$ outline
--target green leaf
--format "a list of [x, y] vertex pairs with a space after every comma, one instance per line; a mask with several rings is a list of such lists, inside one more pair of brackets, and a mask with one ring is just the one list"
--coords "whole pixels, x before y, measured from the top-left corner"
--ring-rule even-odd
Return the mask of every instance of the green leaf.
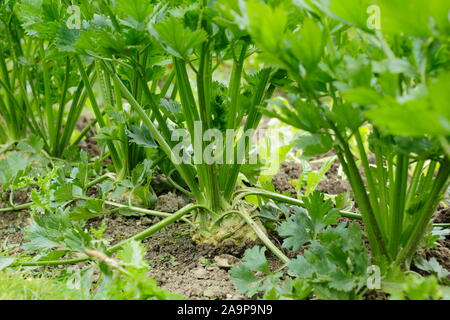
[[141, 163], [139, 164], [132, 170], [131, 177], [131, 181], [134, 186], [137, 186], [143, 183], [145, 179], [146, 178], [152, 173], [152, 169], [151, 168], [152, 162], [146, 159]]
[[329, 151], [333, 147], [333, 142], [330, 136], [325, 134], [318, 134], [304, 133], [299, 136], [296, 140], [296, 148], [303, 150], [303, 156], [308, 157], [312, 157], [318, 155], [323, 154]]
[[327, 117], [336, 123], [340, 127], [348, 128], [354, 130], [360, 127], [365, 121], [363, 112], [360, 108], [356, 108], [348, 104], [338, 104], [333, 107], [332, 111], [327, 112]]
[[26, 251], [45, 250], [56, 248], [63, 248], [80, 252], [82, 252], [84, 247], [89, 247], [92, 239], [83, 229], [84, 223], [76, 221], [70, 218], [70, 215], [68, 210], [59, 209], [56, 213], [47, 213], [42, 216], [34, 216], [34, 221], [25, 229], [25, 239], [27, 242], [22, 246]]
[[324, 194], [318, 191], [314, 191], [312, 194], [306, 197], [303, 197], [304, 208], [306, 209], [311, 220], [311, 227], [315, 234], [322, 230], [325, 226], [329, 225], [336, 224], [339, 217], [339, 211], [333, 208], [332, 202], [330, 199], [326, 200]]
[[[281, 273], [272, 273], [269, 269], [269, 263], [266, 258], [265, 255], [266, 248], [256, 246], [250, 249], [247, 249], [244, 255], [243, 262], [232, 268], [229, 273], [232, 280], [240, 292], [250, 297], [259, 292], [267, 292], [276, 286], [279, 282], [279, 280], [282, 275]], [[257, 272], [262, 273], [261, 277], [257, 277]]]
[[153, 10], [152, 6], [150, 1], [134, 0], [118, 0], [116, 3], [116, 7], [118, 11], [122, 13], [126, 16], [133, 18], [136, 22], [143, 22], [149, 17]]
[[151, 134], [149, 129], [145, 126], [143, 125], [140, 127], [132, 125], [129, 127], [131, 128], [126, 130], [127, 135], [130, 137], [131, 141], [132, 142], [140, 146], [147, 148], [154, 149], [158, 148], [158, 146], [154, 140]]
[[272, 109], [266, 110], [262, 110], [262, 112], [271, 117], [275, 117], [288, 124], [311, 133], [320, 133], [322, 128], [328, 127], [327, 126], [320, 107], [314, 105], [303, 101], [299, 99], [295, 99], [294, 108], [291, 108], [287, 102], [277, 100], [269, 100], [272, 104]]
[[258, 271], [267, 274], [270, 272], [269, 268], [269, 264], [267, 260], [266, 259], [265, 254], [266, 248], [256, 247], [249, 249], [246, 250], [245, 255], [243, 259], [244, 262], [247, 267], [255, 271]]
[[53, 199], [55, 202], [62, 203], [73, 200], [73, 185], [69, 183], [65, 184], [63, 184], [56, 189], [53, 194]]
[[266, 51], [272, 54], [275, 53], [281, 49], [280, 37], [285, 33], [287, 27], [288, 15], [284, 7], [280, 6], [276, 7], [272, 7], [256, 0], [247, 1], [246, 8], [246, 13], [248, 16], [248, 29], [254, 40], [257, 43]]
[[296, 208], [296, 214], [285, 221], [281, 225], [278, 230], [278, 233], [283, 237], [287, 237], [283, 241], [283, 247], [288, 248], [293, 250], [297, 250], [301, 248], [305, 244], [311, 240], [310, 234], [309, 233], [305, 226], [308, 219], [306, 212], [300, 208]]
[[297, 60], [300, 61], [308, 72], [314, 71], [322, 57], [327, 38], [326, 32], [321, 27], [318, 23], [311, 19], [305, 19], [299, 32], [292, 34], [290, 50]]
[[351, 224], [347, 229], [346, 224], [342, 223], [335, 227], [328, 227], [318, 236], [318, 240], [312, 242], [308, 249], [289, 264], [289, 274], [308, 280], [312, 284], [315, 293], [319, 298], [326, 299], [355, 299], [360, 298], [361, 290], [366, 284], [367, 280], [367, 268], [369, 265], [369, 258], [367, 250], [362, 240], [362, 235], [360, 229], [356, 224]]
[[366, 111], [366, 115], [369, 119], [373, 120], [375, 124], [387, 133], [401, 136], [420, 137], [427, 133], [436, 136], [442, 135], [445, 136], [450, 134], [450, 128], [443, 119], [437, 116], [437, 114], [430, 109], [428, 101], [424, 98], [405, 102], [401, 104], [391, 98], [386, 98], [381, 101], [377, 107]]
[[103, 200], [97, 199], [90, 199], [82, 203], [72, 210], [70, 212], [70, 218], [76, 221], [82, 220], [86, 220], [103, 215], [106, 212], [102, 205], [104, 204]]
[[437, 278], [433, 276], [423, 277], [415, 273], [411, 273], [406, 275], [404, 273], [396, 272], [397, 273], [387, 275], [389, 276], [387, 284], [383, 290], [390, 294], [389, 299], [392, 300], [440, 300], [444, 298], [445, 291], [446, 287], [440, 286]]
[[[420, 37], [427, 37], [431, 35], [430, 20], [432, 13], [431, 6], [433, 2], [435, 4], [440, 3], [444, 4], [446, 1], [437, 0], [433, 1], [411, 0], [406, 2], [401, 0], [378, 0], [374, 2], [380, 7], [381, 29], [383, 33], [399, 35], [403, 34]], [[447, 6], [447, 13], [448, 14], [449, 7]], [[443, 6], [442, 9], [446, 10]]]
[[193, 31], [183, 25], [183, 21], [172, 16], [171, 16], [155, 24], [150, 25], [149, 28], [150, 33], [154, 36], [168, 53], [181, 59], [187, 59], [192, 53], [195, 48], [206, 40], [207, 36], [206, 32], [202, 30], [197, 30]]
[[258, 284], [260, 279], [254, 275], [254, 274], [247, 266], [243, 264], [239, 264], [231, 269], [229, 273], [232, 280], [238, 290], [243, 293], [249, 296], [255, 295], [259, 290]]
[[[309, 196], [316, 189], [319, 184], [323, 179], [328, 171], [330, 169], [336, 158], [337, 157], [332, 157], [326, 161], [318, 171], [311, 171], [306, 173], [306, 185], [305, 196]], [[304, 172], [306, 171], [302, 172], [301, 178], [303, 178]]]
[[367, 13], [369, 6], [373, 5], [373, 1], [369, 0], [330, 0], [329, 10], [335, 15], [357, 27], [368, 32], [373, 32], [368, 28], [367, 23], [369, 16]]
[[122, 246], [122, 250], [117, 254], [117, 258], [121, 259], [125, 263], [133, 265], [134, 267], [143, 268], [148, 268], [148, 263], [145, 258], [146, 251], [144, 246], [140, 242], [134, 241], [129, 241]]
[[41, 151], [42, 150], [44, 146], [44, 142], [43, 141], [39, 136], [35, 135], [30, 135], [26, 140], [22, 141], [19, 142], [17, 146], [18, 150], [25, 152], [37, 153]]
[[279, 235], [286, 238], [283, 242], [283, 247], [295, 250], [299, 250], [304, 245], [314, 240], [317, 236], [325, 227], [336, 223], [339, 216], [339, 211], [333, 208], [331, 200], [324, 200], [324, 195], [318, 191], [314, 191], [311, 195], [303, 197], [304, 209], [296, 206], [291, 207], [295, 210], [295, 215], [283, 222], [278, 229]]
[[160, 104], [165, 115], [167, 115], [169, 119], [173, 121], [175, 123], [179, 124], [185, 121], [185, 117], [182, 111], [181, 104], [178, 102], [173, 100], [165, 99], [160, 99]]
[[429, 260], [425, 260], [424, 258], [420, 258], [415, 261], [415, 265], [420, 269], [435, 275], [440, 279], [447, 279], [447, 278], [450, 274], [450, 272], [441, 266], [434, 256]]
[[360, 87], [358, 88], [350, 89], [343, 92], [342, 95], [346, 102], [351, 103], [358, 104], [363, 106], [376, 105], [382, 98], [382, 96], [374, 90], [368, 88]]

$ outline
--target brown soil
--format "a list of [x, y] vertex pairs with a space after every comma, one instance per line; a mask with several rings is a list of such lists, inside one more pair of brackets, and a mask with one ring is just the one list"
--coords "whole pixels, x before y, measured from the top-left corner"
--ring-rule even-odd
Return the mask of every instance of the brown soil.
[[[19, 205], [24, 204], [30, 201], [29, 197], [29, 193], [27, 189], [23, 189], [25, 190], [15, 190], [12, 198], [14, 205]], [[4, 191], [3, 192], [2, 187], [0, 187], [1, 196], [0, 201], [0, 208], [3, 207], [3, 208], [11, 206], [8, 204], [11, 196], [11, 191], [12, 190], [8, 189]]]
[[316, 189], [327, 194], [335, 195], [347, 192], [351, 192], [351, 187], [348, 181], [343, 179], [338, 175], [339, 163], [337, 158], [325, 175], [325, 178], [320, 181]]
[[302, 172], [302, 169], [300, 164], [293, 162], [284, 162], [281, 166], [278, 174], [274, 176], [272, 180], [272, 184], [274, 185], [275, 189], [281, 193], [290, 192], [291, 196], [296, 197], [296, 191], [294, 187], [290, 181], [299, 178]]
[[175, 193], [169, 192], [169, 193], [159, 196], [157, 199], [155, 210], [158, 211], [166, 212], [171, 213], [175, 212], [182, 208], [186, 205], [185, 201]]
[[[26, 209], [21, 211], [9, 212], [0, 212], [0, 249], [2, 244], [6, 244], [15, 246], [19, 247], [23, 242], [23, 229], [30, 223], [30, 219]], [[15, 205], [23, 204], [29, 201], [29, 196], [27, 191], [19, 190], [14, 192], [13, 200]], [[1, 195], [0, 200], [0, 208], [10, 207], [9, 200], [11, 191], [9, 190], [3, 191], [0, 186]]]
[[[85, 136], [85, 138], [79, 142], [78, 146], [84, 151], [90, 155], [95, 157], [100, 155], [101, 151], [97, 141], [95, 138], [95, 132], [91, 129]], [[85, 116], [81, 116], [77, 123], [77, 128], [80, 132], [92, 122], [93, 118], [92, 118]]]
[[8, 244], [8, 246], [15, 246], [20, 247], [23, 242], [23, 230], [30, 222], [29, 214], [25, 211], [17, 211], [13, 212], [0, 213], [0, 249], [3, 244]]
[[[280, 167], [279, 173], [273, 177], [272, 182], [276, 190], [282, 193], [289, 192], [291, 196], [296, 197], [296, 191], [291, 181], [299, 178], [303, 170], [301, 164], [293, 162], [284, 162]], [[319, 183], [316, 190], [329, 194], [334, 195], [351, 191], [351, 188], [347, 180], [342, 180], [342, 178], [338, 175], [339, 163], [337, 159], [326, 173], [323, 179]], [[314, 170], [318, 170], [324, 163], [312, 162], [311, 165]]]
[[[450, 223], [450, 208], [439, 207], [433, 221], [435, 222], [433, 223]], [[450, 249], [450, 235], [447, 235], [444, 239], [440, 241], [440, 244], [444, 247]]]
[[[217, 265], [216, 260], [220, 262], [222, 256], [228, 255], [227, 260], [232, 260], [231, 265], [235, 264], [243, 254], [245, 250], [254, 244], [237, 246], [231, 243], [216, 247], [209, 245], [195, 245], [191, 238], [190, 228], [187, 224], [179, 223], [174, 223], [151, 236], [142, 242], [148, 251], [146, 256], [151, 266], [150, 276], [156, 280], [161, 287], [182, 295], [190, 299], [243, 299], [244, 297], [237, 292], [227, 273], [229, 266]], [[112, 244], [125, 239], [149, 227], [160, 219], [151, 217], [132, 217], [114, 214], [103, 218], [107, 226], [105, 233], [105, 238], [110, 239]], [[101, 220], [99, 219], [92, 224], [95, 226], [100, 224]]]
[[436, 223], [450, 223], [450, 207], [446, 208], [440, 207], [437, 212], [435, 216], [434, 221]]

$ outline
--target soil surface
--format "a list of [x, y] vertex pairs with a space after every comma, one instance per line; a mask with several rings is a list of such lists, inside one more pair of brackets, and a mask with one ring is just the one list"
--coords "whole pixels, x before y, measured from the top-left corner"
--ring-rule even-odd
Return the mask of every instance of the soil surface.
[[291, 196], [296, 197], [296, 191], [294, 187], [291, 182], [293, 180], [299, 179], [302, 172], [302, 168], [299, 163], [291, 162], [284, 162], [281, 166], [278, 174], [275, 175], [272, 180], [272, 184], [274, 185], [275, 189], [281, 193], [290, 192]]
[[[217, 248], [209, 245], [195, 245], [191, 239], [190, 225], [182, 223], [174, 223], [142, 241], [147, 250], [147, 258], [151, 267], [150, 276], [156, 280], [161, 287], [182, 295], [190, 299], [243, 299], [244, 297], [237, 292], [227, 273], [230, 267], [239, 262], [247, 246], [238, 247], [230, 243]], [[149, 227], [157, 222], [160, 218], [148, 217], [133, 217], [114, 214], [103, 218], [107, 226], [105, 233], [105, 238], [110, 239], [112, 244], [125, 239]], [[99, 219], [93, 225], [100, 224], [101, 220]]]
[[[276, 190], [282, 193], [289, 192], [291, 196], [296, 197], [296, 191], [291, 181], [299, 179], [303, 171], [301, 164], [293, 162], [284, 162], [281, 166], [278, 174], [273, 177], [272, 182]], [[351, 191], [351, 188], [348, 181], [342, 179], [339, 174], [339, 161], [336, 159], [317, 186], [317, 190], [326, 193], [334, 195]], [[313, 162], [311, 164], [313, 170], [319, 170], [323, 164], [322, 162]]]
[[[86, 133], [86, 134], [84, 139], [79, 142], [78, 146], [84, 151], [90, 155], [95, 157], [100, 155], [101, 151], [97, 141], [95, 138], [95, 130], [91, 130]], [[89, 125], [94, 119], [86, 116], [81, 116], [77, 123], [76, 128], [77, 126], [77, 130], [81, 131]]]
[[[210, 245], [196, 245], [191, 239], [191, 227], [184, 223], [173, 223], [142, 242], [147, 249], [147, 258], [151, 266], [151, 275], [161, 287], [182, 295], [190, 299], [246, 299], [236, 289], [228, 275], [228, 271], [231, 267], [240, 262], [245, 250], [256, 244], [252, 243], [237, 246], [230, 242], [217, 247]], [[106, 225], [105, 237], [113, 244], [125, 239], [149, 227], [160, 220], [156, 217], [144, 216], [126, 216], [116, 213], [89, 221], [88, 226], [98, 227], [104, 221]], [[18, 249], [23, 242], [23, 230], [31, 221], [26, 211], [0, 213], [0, 244], [7, 243]], [[293, 163], [284, 163], [278, 175], [274, 177], [273, 183], [279, 192], [295, 192], [289, 181], [296, 179], [300, 176], [302, 169], [300, 165]], [[428, 259], [435, 257], [442, 266], [450, 271], [450, 238], [441, 241], [441, 246], [425, 250], [419, 254]], [[156, 205], [157, 210], [168, 212], [174, 212], [185, 205], [185, 201], [173, 191], [165, 192], [158, 197]], [[322, 187], [323, 191], [340, 193], [349, 190], [348, 186], [340, 180], [337, 165], [333, 164]], [[450, 223], [450, 217], [449, 208], [440, 207], [435, 216], [434, 221], [438, 223]], [[27, 194], [23, 192], [14, 195], [16, 205], [29, 201]], [[8, 193], [3, 191], [0, 201], [0, 207], [7, 207]], [[273, 269], [281, 266], [277, 259], [269, 254], [268, 258]], [[375, 294], [366, 298], [370, 299], [382, 299], [386, 297]], [[304, 248], [297, 252], [286, 252], [292, 258], [301, 252]], [[274, 235], [270, 236], [279, 245], [280, 240]], [[340, 221], [349, 222], [348, 218], [341, 218]]]

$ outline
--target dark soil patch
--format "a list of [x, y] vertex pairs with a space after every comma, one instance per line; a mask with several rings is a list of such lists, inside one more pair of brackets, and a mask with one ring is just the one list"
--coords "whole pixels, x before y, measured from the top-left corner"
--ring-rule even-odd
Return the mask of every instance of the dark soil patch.
[[[273, 177], [272, 182], [276, 190], [282, 193], [289, 192], [291, 196], [296, 197], [296, 191], [291, 182], [293, 180], [299, 179], [303, 170], [301, 164], [293, 162], [284, 162], [280, 167], [279, 173]], [[328, 194], [335, 195], [347, 192], [351, 192], [351, 188], [349, 182], [346, 180], [342, 180], [342, 178], [339, 174], [339, 163], [337, 158], [326, 173], [323, 179], [318, 183], [317, 190]], [[319, 170], [322, 166], [324, 162], [311, 162], [311, 165], [314, 170]]]
[[296, 191], [294, 187], [290, 181], [299, 178], [302, 172], [302, 168], [299, 163], [291, 162], [284, 162], [281, 166], [278, 174], [273, 177], [272, 182], [276, 190], [282, 193], [289, 192], [291, 196], [296, 197]]
[[[29, 216], [26, 209], [21, 211], [5, 212], [0, 212], [0, 245], [6, 243], [9, 245], [15, 245], [20, 246], [23, 242], [23, 232], [24, 228], [28, 225], [30, 221]], [[20, 205], [29, 202], [29, 196], [27, 191], [22, 190], [13, 191], [14, 193], [12, 198], [15, 205]], [[10, 190], [3, 191], [0, 186], [1, 195], [0, 202], [0, 208], [5, 208], [10, 207], [9, 201], [11, 192]]]
[[9, 200], [11, 197], [14, 204], [15, 205], [19, 205], [24, 204], [30, 201], [29, 196], [29, 191], [26, 189], [19, 190], [15, 190], [12, 197], [11, 196], [11, 190], [9, 189], [3, 191], [1, 186], [0, 189], [1, 193], [0, 204], [0, 208], [10, 207]]
[[434, 219], [434, 223], [450, 223], [450, 208], [447, 208], [439, 207]]
[[20, 246], [23, 242], [23, 231], [26, 226], [30, 223], [29, 214], [25, 211], [16, 211], [14, 212], [10, 212], [0, 213], [0, 245], [6, 243], [9, 245]]
[[351, 192], [351, 187], [348, 181], [342, 179], [338, 172], [340, 164], [337, 159], [333, 163], [330, 168], [326, 173], [324, 178], [318, 183], [317, 190], [328, 194], [335, 195], [347, 192]]
[[185, 201], [175, 193], [169, 192], [169, 193], [162, 195], [159, 196], [157, 200], [155, 210], [158, 211], [166, 212], [171, 213], [175, 212], [182, 208], [186, 205]]
[[[78, 146], [84, 151], [90, 155], [95, 157], [100, 155], [101, 151], [97, 141], [95, 138], [95, 132], [94, 130], [90, 130], [85, 136], [85, 138], [79, 142]], [[79, 120], [78, 121], [76, 126], [79, 131], [81, 131], [89, 125], [94, 119], [86, 116], [81, 116]]]

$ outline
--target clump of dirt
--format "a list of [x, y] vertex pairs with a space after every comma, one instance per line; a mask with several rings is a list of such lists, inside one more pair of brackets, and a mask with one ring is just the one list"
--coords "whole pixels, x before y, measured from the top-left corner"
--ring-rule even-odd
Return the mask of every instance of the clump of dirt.
[[[94, 130], [90, 130], [85, 136], [85, 138], [79, 142], [78, 146], [84, 151], [90, 155], [95, 157], [100, 155], [101, 151], [97, 141], [95, 138], [95, 132]], [[85, 116], [81, 116], [76, 125], [77, 130], [81, 131], [89, 125], [93, 120], [92, 118]]]
[[29, 217], [25, 209], [21, 211], [8, 212], [0, 213], [0, 241], [3, 243], [7, 243], [10, 245], [15, 245], [20, 246], [24, 242], [23, 235], [23, 230], [29, 225], [30, 221]]
[[[272, 182], [276, 190], [282, 193], [289, 192], [292, 197], [296, 197], [297, 193], [291, 182], [293, 180], [299, 179], [303, 170], [301, 164], [293, 162], [284, 162], [280, 167], [279, 173], [273, 177]], [[347, 180], [342, 180], [342, 178], [339, 174], [339, 161], [336, 159], [317, 186], [317, 190], [328, 194], [335, 195], [347, 192], [351, 192], [351, 186]], [[315, 170], [319, 170], [324, 163], [318, 162], [311, 162], [311, 167]], [[327, 153], [322, 156], [329, 156]]]
[[299, 163], [291, 162], [282, 163], [280, 168], [279, 173], [272, 178], [272, 183], [277, 191], [282, 193], [289, 192], [291, 196], [296, 197], [296, 191], [294, 187], [290, 182], [291, 180], [298, 179], [302, 172], [302, 168]]
[[155, 210], [158, 211], [166, 212], [171, 213], [175, 212], [182, 208], [186, 205], [184, 200], [179, 196], [175, 193], [169, 192], [169, 193], [162, 195], [160, 195], [157, 199]]
[[348, 181], [343, 179], [339, 176], [338, 172], [340, 164], [339, 164], [338, 160], [335, 160], [328, 171], [326, 173], [324, 179], [321, 180], [317, 186], [317, 190], [328, 194], [335, 195], [347, 192], [351, 192], [351, 187]]
[[365, 298], [368, 300], [387, 300], [389, 296], [387, 293], [377, 290], [371, 290], [366, 293]]
[[[317, 190], [321, 191], [321, 192], [334, 195], [346, 192], [351, 192], [351, 186], [347, 180], [343, 180], [339, 173], [340, 164], [338, 159], [336, 158], [332, 164], [330, 168], [325, 174], [324, 178], [320, 181], [317, 187]], [[323, 162], [317, 160], [319, 160], [330, 157], [335, 156], [335, 152], [331, 150], [324, 154], [312, 157], [310, 163], [311, 167], [315, 170], [319, 170], [323, 166]]]
[[434, 218], [434, 223], [450, 223], [450, 208], [446, 208], [440, 207], [442, 208], [438, 208], [438, 210]]
[[[24, 189], [18, 190], [13, 191], [13, 194], [12, 199], [14, 203], [14, 205], [19, 205], [24, 204], [30, 201], [29, 196], [29, 192], [28, 188]], [[2, 192], [0, 200], [0, 207], [6, 208], [5, 207], [11, 206], [8, 204], [11, 196], [11, 190], [9, 189], [3, 191], [1, 186], [0, 189]]]

